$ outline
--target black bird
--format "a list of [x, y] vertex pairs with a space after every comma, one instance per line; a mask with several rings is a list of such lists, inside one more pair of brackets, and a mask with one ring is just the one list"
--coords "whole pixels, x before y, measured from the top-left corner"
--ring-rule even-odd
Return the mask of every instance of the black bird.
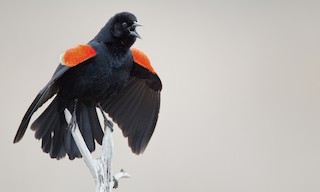
[[59, 64], [51, 79], [35, 98], [24, 116], [14, 139], [14, 143], [19, 142], [22, 138], [35, 111], [49, 99], [54, 97], [51, 103], [39, 117], [31, 124], [31, 129], [35, 131], [35, 137], [42, 140], [42, 150], [50, 154], [51, 158], [59, 159], [68, 154], [69, 158], [81, 157], [65, 118], [64, 112], [67, 108], [71, 113], [75, 112], [79, 128], [90, 151], [95, 151], [95, 140], [101, 145], [104, 133], [99, 122], [96, 109], [98, 107], [108, 114], [118, 125], [122, 130], [124, 136], [128, 137], [128, 141], [133, 153], [139, 154], [144, 151], [154, 131], [158, 117], [160, 105], [160, 92], [162, 88], [162, 84], [158, 76], [152, 67], [148, 58], [144, 53], [131, 47], [139, 36], [135, 29], [139, 25], [135, 16], [128, 12], [122, 12], [113, 16], [93, 39], [86, 45], [79, 45], [66, 51], [61, 55]]

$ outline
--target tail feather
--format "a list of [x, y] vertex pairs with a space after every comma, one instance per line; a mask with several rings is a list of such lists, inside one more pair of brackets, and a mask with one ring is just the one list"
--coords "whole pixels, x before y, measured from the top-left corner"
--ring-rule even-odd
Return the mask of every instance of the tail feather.
[[[81, 101], [79, 101], [78, 100], [76, 109], [77, 121], [80, 131], [89, 150], [91, 152], [95, 150], [95, 144], [94, 139], [100, 144], [102, 143], [102, 139], [104, 134], [101, 127], [96, 111], [95, 106], [94, 104]], [[81, 157], [80, 151], [79, 150], [72, 136], [71, 131], [70, 129], [67, 129], [65, 136], [65, 148], [70, 160]], [[72, 107], [69, 107], [69, 111], [71, 109], [72, 112]]]
[[73, 138], [71, 133], [71, 129], [67, 129], [65, 137], [65, 146], [66, 152], [68, 155], [70, 160], [72, 160], [76, 158], [81, 158], [81, 154]]
[[[64, 107], [62, 107], [58, 95], [39, 117], [31, 124], [31, 129], [35, 131], [35, 137], [42, 140], [42, 150], [45, 152], [50, 154], [51, 158], [61, 159], [68, 153], [69, 159], [80, 158], [81, 156], [80, 152], [71, 134], [71, 130], [68, 127], [64, 114]], [[95, 139], [100, 144], [102, 144], [103, 132], [98, 118], [94, 103], [90, 103], [79, 101], [77, 105], [77, 121], [81, 133], [90, 152], [95, 150]], [[54, 95], [55, 91], [48, 89], [43, 89], [35, 99], [27, 111], [22, 121], [14, 140], [14, 142], [18, 142], [23, 136], [34, 112], [45, 102]]]
[[[31, 128], [31, 129], [35, 131], [35, 137], [38, 139], [40, 139], [49, 132], [50, 133], [52, 132], [52, 128], [53, 128], [52, 124], [56, 124], [56, 122], [53, 122], [57, 120], [57, 118], [55, 117], [58, 111], [57, 99], [54, 99], [52, 102], [42, 114], [32, 123]], [[50, 125], [52, 126], [47, 126]]]
[[94, 151], [95, 149], [95, 145], [93, 137], [93, 133], [88, 109], [88, 105], [84, 103], [79, 101], [77, 104], [77, 112], [76, 110], [77, 118], [77, 122], [81, 133], [90, 152]]
[[56, 124], [54, 128], [52, 140], [52, 144], [50, 152], [50, 157], [53, 158], [59, 159], [65, 157], [66, 153], [64, 141], [65, 132], [68, 126], [64, 116], [64, 113], [59, 113], [58, 117], [56, 121]]
[[104, 134], [103, 130], [102, 129], [101, 125], [98, 118], [95, 106], [89, 106], [88, 109], [88, 113], [90, 121], [91, 127], [92, 127], [92, 131], [94, 139], [101, 145], [102, 145], [102, 141]]
[[64, 145], [64, 138], [65, 132], [67, 128], [67, 123], [65, 119], [63, 111], [58, 108], [58, 101], [57, 96], [47, 108], [34, 122], [31, 126], [31, 129], [35, 131], [35, 137], [38, 139], [42, 139], [42, 148], [44, 152], [49, 153], [51, 157], [59, 159], [65, 157], [66, 153]]
[[50, 152], [52, 139], [51, 136], [51, 132], [47, 132], [42, 138], [42, 147], [41, 145], [43, 152], [48, 153]]

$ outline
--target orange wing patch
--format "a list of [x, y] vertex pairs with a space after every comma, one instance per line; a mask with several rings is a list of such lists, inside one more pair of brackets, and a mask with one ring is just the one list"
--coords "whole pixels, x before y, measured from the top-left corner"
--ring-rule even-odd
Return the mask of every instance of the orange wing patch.
[[156, 74], [156, 73], [151, 65], [150, 61], [146, 55], [141, 51], [135, 48], [131, 48], [131, 50], [133, 57], [134, 61], [141, 66], [149, 70], [151, 73]]
[[73, 67], [95, 56], [96, 54], [96, 52], [91, 46], [87, 45], [77, 45], [77, 46], [70, 49], [69, 49], [60, 56], [60, 60], [61, 64], [71, 67]]

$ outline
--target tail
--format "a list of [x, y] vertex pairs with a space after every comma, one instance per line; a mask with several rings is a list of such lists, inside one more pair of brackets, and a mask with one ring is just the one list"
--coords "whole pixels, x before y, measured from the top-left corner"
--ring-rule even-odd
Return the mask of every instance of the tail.
[[58, 101], [57, 96], [42, 114], [35, 120], [31, 126], [31, 129], [35, 131], [35, 137], [38, 139], [42, 139], [42, 148], [44, 152], [49, 153], [52, 158], [60, 159], [66, 155], [66, 151], [64, 145], [64, 138], [65, 132], [67, 128], [67, 123], [65, 119], [63, 111], [58, 109]]
[[[64, 114], [64, 108], [59, 107], [57, 96], [48, 107], [35, 121], [31, 126], [31, 129], [35, 131], [35, 137], [38, 139], [42, 139], [42, 148], [44, 152], [49, 153], [51, 158], [59, 159], [64, 157], [68, 153], [69, 159], [80, 158], [81, 156], [80, 152], [71, 134], [71, 129], [69, 129]], [[95, 145], [94, 138], [100, 145], [102, 142], [103, 132], [96, 112], [95, 105], [78, 101], [76, 110], [77, 118], [77, 122], [81, 133], [90, 152], [95, 151]]]
[[[82, 101], [78, 100], [76, 110], [77, 121], [80, 131], [89, 150], [91, 152], [95, 150], [95, 144], [94, 140], [96, 140], [101, 146], [104, 133], [102, 130], [97, 114], [96, 110], [96, 106], [94, 103]], [[71, 133], [71, 129], [67, 129], [67, 131], [65, 137], [65, 148], [70, 160], [74, 159], [76, 157], [78, 158], [82, 156], [81, 155], [77, 146], [76, 145]], [[72, 112], [74, 111], [70, 110], [72, 114]]]

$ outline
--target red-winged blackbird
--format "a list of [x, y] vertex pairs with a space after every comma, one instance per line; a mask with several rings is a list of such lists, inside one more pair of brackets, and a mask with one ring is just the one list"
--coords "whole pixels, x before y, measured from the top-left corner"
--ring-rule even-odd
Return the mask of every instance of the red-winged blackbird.
[[95, 139], [100, 145], [104, 134], [98, 119], [96, 108], [100, 107], [117, 123], [122, 130], [124, 136], [128, 138], [129, 145], [134, 153], [139, 154], [144, 151], [152, 135], [157, 122], [160, 105], [160, 92], [162, 88], [162, 84], [145, 54], [135, 48], [130, 48], [139, 36], [135, 29], [139, 25], [135, 16], [127, 11], [114, 15], [93, 39], [86, 45], [79, 45], [66, 51], [60, 58], [60, 63], [51, 79], [34, 100], [24, 116], [14, 139], [14, 143], [20, 141], [24, 134], [34, 112], [50, 98], [55, 96], [51, 103], [46, 109], [33, 123], [30, 128], [35, 131], [35, 137], [42, 140], [42, 148], [44, 152], [49, 153], [51, 157], [59, 159], [68, 154], [70, 159], [81, 156], [65, 119], [64, 110], [68, 109], [72, 114], [74, 108], [79, 128], [90, 151], [95, 151]]

